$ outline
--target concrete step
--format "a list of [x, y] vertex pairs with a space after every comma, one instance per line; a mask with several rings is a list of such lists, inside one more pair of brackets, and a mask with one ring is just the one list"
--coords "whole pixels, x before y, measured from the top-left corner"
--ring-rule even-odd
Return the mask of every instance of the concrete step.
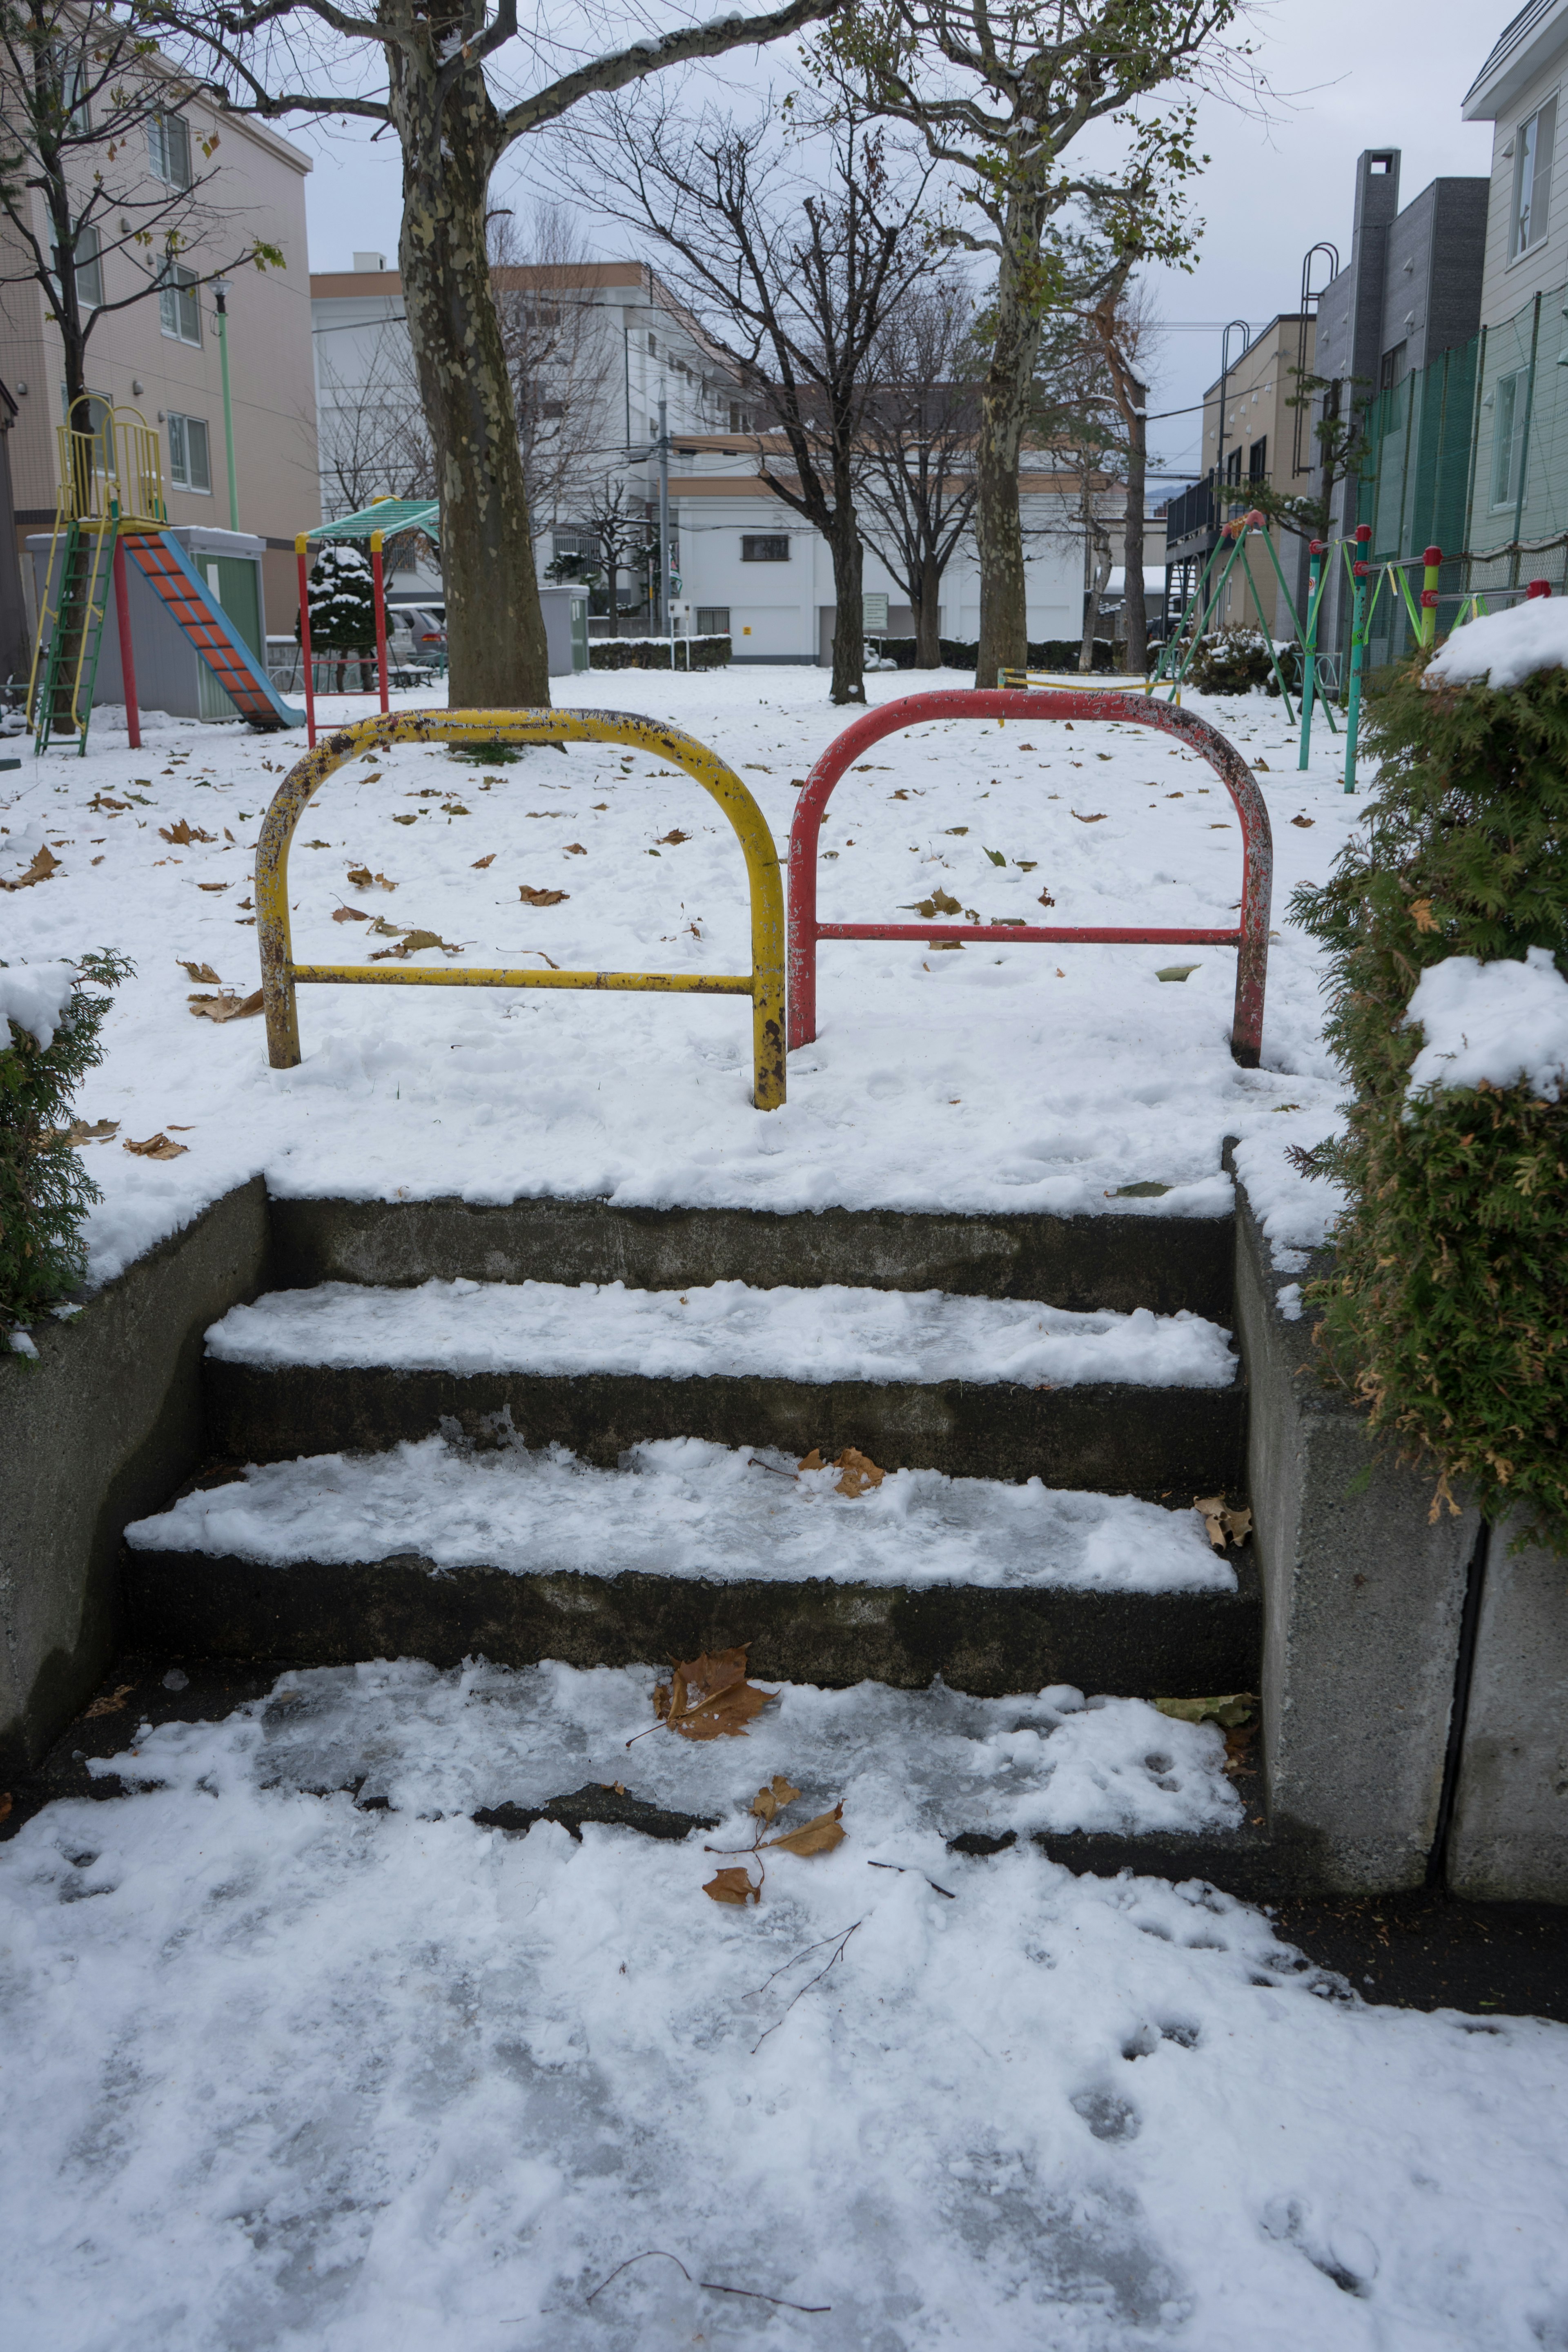
[[1070, 1309], [1148, 1307], [1163, 1315], [1184, 1309], [1228, 1324], [1233, 1293], [1234, 1212], [1228, 1202], [1200, 1214], [1171, 1213], [1158, 1196], [1106, 1208], [1104, 1214], [959, 1214], [916, 1208], [827, 1208], [783, 1213], [724, 1206], [639, 1208], [604, 1201], [531, 1198], [491, 1206], [454, 1198], [400, 1202], [274, 1197], [269, 1205], [275, 1283], [280, 1287], [308, 1287], [333, 1280], [401, 1287], [436, 1278], [517, 1283], [531, 1279], [678, 1289], [735, 1279], [760, 1286], [840, 1284], [1024, 1299], [1047, 1297]]
[[636, 1446], [610, 1471], [556, 1448], [532, 1452], [513, 1442], [479, 1451], [437, 1436], [365, 1456], [321, 1455], [232, 1472], [126, 1529], [125, 1601], [137, 1642], [208, 1656], [284, 1656], [324, 1664], [407, 1654], [448, 1666], [471, 1654], [515, 1666], [552, 1656], [581, 1667], [680, 1657], [749, 1643], [758, 1672], [835, 1686], [867, 1679], [919, 1689], [939, 1675], [956, 1689], [990, 1695], [1065, 1681], [1112, 1694], [1198, 1695], [1256, 1685], [1260, 1640], [1259, 1601], [1249, 1552], [1216, 1557], [1195, 1514], [1132, 1498], [898, 1469], [862, 1496], [840, 1495], [835, 1468], [797, 1474], [791, 1456], [684, 1439]]
[[682, 1293], [531, 1282], [518, 1285], [431, 1281], [415, 1289], [335, 1284], [271, 1294], [231, 1312], [208, 1332], [205, 1379], [210, 1444], [235, 1460], [269, 1461], [321, 1450], [374, 1450], [452, 1426], [475, 1437], [503, 1424], [535, 1444], [559, 1443], [605, 1465], [639, 1442], [682, 1436], [832, 1455], [853, 1444], [883, 1465], [1161, 1496], [1237, 1486], [1241, 1471], [1246, 1402], [1227, 1330], [1194, 1314], [1066, 1310], [1045, 1304], [833, 1286], [762, 1289], [731, 1281]]

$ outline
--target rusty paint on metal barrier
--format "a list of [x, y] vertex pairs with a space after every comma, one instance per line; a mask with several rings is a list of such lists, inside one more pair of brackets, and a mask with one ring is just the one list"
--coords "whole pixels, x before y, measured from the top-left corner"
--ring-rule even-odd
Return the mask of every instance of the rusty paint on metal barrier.
[[[1148, 943], [1237, 947], [1239, 955], [1231, 1039], [1232, 1056], [1240, 1066], [1257, 1067], [1260, 1057], [1272, 880], [1272, 840], [1267, 808], [1248, 764], [1232, 744], [1197, 714], [1138, 694], [1070, 690], [1043, 692], [997, 688], [940, 690], [911, 696], [867, 713], [837, 737], [813, 767], [799, 795], [790, 845], [788, 958], [790, 1048], [811, 1043], [816, 1035], [816, 952], [819, 940], [1003, 940], [1017, 943]], [[1131, 722], [1179, 739], [1214, 768], [1230, 792], [1243, 834], [1242, 895], [1237, 925], [1223, 929], [1127, 928], [964, 924], [819, 924], [816, 919], [817, 849], [821, 820], [837, 782], [863, 751], [888, 735], [927, 721], [961, 719]]]
[[[269, 1064], [275, 1067], [294, 1067], [300, 1060], [296, 988], [300, 983], [517, 987], [747, 995], [752, 1001], [754, 1103], [759, 1109], [777, 1108], [785, 1100], [783, 886], [771, 831], [748, 788], [717, 755], [682, 730], [631, 713], [545, 709], [406, 712], [359, 720], [326, 737], [295, 764], [279, 786], [263, 821], [257, 849], [255, 892]], [[427, 970], [364, 965], [297, 964], [292, 961], [288, 897], [288, 854], [294, 830], [318, 787], [353, 754], [405, 743], [538, 743], [605, 741], [643, 751], [679, 766], [707, 791], [725, 813], [744, 854], [750, 887], [752, 968], [750, 975], [626, 972], [458, 967]]]

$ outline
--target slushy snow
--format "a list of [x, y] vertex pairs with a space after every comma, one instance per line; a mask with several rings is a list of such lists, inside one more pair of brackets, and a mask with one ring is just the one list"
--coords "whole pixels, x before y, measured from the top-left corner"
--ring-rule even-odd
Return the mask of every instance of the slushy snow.
[[[649, 1715], [650, 1675], [373, 1667], [286, 1676], [271, 1700], [219, 1727], [135, 1730], [115, 1769], [164, 1783], [115, 1802], [57, 1802], [0, 1850], [5, 2338], [28, 2352], [682, 2352], [693, 2344], [856, 2352], [1542, 2352], [1568, 2334], [1568, 2031], [1552, 2023], [1373, 2009], [1281, 1942], [1265, 1915], [1199, 1885], [1074, 1877], [1026, 1841], [985, 1860], [948, 1852], [942, 1830], [959, 1813], [1025, 1820], [1067, 1780], [1122, 1810], [1217, 1785], [1218, 1740], [1125, 1701], [1085, 1709], [1066, 1691], [1006, 1704], [944, 1699], [921, 1726], [917, 1697], [788, 1692], [744, 1739], [690, 1748], [663, 1731], [624, 1749]], [[721, 1824], [673, 1844], [597, 1826], [508, 1836], [468, 1816], [476, 1797], [595, 1778], [686, 1801]], [[771, 1859], [761, 1906], [721, 1910], [700, 1890], [748, 1835], [749, 1790], [795, 1765], [805, 1804], [844, 1800], [845, 1843], [829, 1857]], [[335, 1784], [367, 1771], [360, 1804]]]
[[1208, 1387], [1230, 1386], [1237, 1370], [1227, 1331], [1189, 1311], [1070, 1311], [1030, 1302], [826, 1286], [760, 1288], [731, 1280], [679, 1292], [628, 1289], [623, 1285], [437, 1281], [398, 1289], [342, 1283], [271, 1293], [232, 1309], [207, 1331], [207, 1352], [217, 1360], [275, 1368], [299, 1364], [563, 1375], [621, 1373], [659, 1378], [770, 1376], [814, 1383], [963, 1381], [1068, 1386], [1094, 1381]]
[[1505, 610], [1476, 617], [1450, 634], [1424, 673], [1423, 683], [1428, 687], [1485, 680], [1496, 690], [1515, 688], [1538, 672], [1568, 665], [1568, 597], [1531, 598]]
[[1483, 1082], [1504, 1089], [1527, 1082], [1537, 1095], [1556, 1102], [1568, 1070], [1568, 985], [1548, 949], [1532, 946], [1522, 958], [1486, 961], [1457, 954], [1424, 969], [1410, 1001], [1405, 1020], [1422, 1028], [1424, 1042], [1409, 1074], [1407, 1092], [1412, 1096], [1436, 1089], [1474, 1088]]
[[558, 1445], [532, 1452], [519, 1444], [477, 1453], [434, 1436], [373, 1455], [330, 1454], [247, 1468], [242, 1480], [195, 1491], [124, 1530], [133, 1549], [205, 1553], [274, 1565], [370, 1561], [414, 1552], [442, 1570], [485, 1565], [513, 1573], [567, 1573], [608, 1578], [634, 1571], [715, 1581], [825, 1580], [884, 1586], [1234, 1591], [1236, 1571], [1208, 1541], [1199, 1515], [1123, 1496], [900, 1469], [858, 1498], [838, 1495], [837, 1468], [797, 1473], [793, 1458], [766, 1448], [735, 1448], [689, 1437], [634, 1445], [616, 1471], [592, 1467]]

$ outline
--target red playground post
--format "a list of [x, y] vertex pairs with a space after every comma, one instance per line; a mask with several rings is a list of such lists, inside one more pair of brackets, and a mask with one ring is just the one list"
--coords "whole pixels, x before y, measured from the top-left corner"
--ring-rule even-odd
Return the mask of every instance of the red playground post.
[[112, 557], [112, 570], [121, 662], [130, 749], [141, 748], [139, 711], [123, 542], [117, 529]]
[[383, 533], [373, 530], [370, 541], [378, 671], [380, 709], [384, 715], [389, 709], [388, 661], [383, 549]]
[[299, 625], [303, 664], [308, 742], [309, 748], [314, 748], [316, 741], [312, 662], [308, 593], [308, 534], [300, 533], [296, 538], [299, 580]]

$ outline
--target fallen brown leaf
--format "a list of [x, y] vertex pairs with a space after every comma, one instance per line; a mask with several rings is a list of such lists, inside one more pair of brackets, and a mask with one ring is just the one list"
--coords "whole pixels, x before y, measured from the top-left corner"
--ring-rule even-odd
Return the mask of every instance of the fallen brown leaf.
[[763, 1842], [759, 1851], [784, 1851], [803, 1858], [832, 1851], [844, 1840], [846, 1833], [842, 1826], [842, 1801], [829, 1812], [822, 1814], [795, 1829]]
[[226, 992], [216, 995], [194, 994], [188, 998], [188, 1007], [194, 1017], [204, 1017], [221, 1024], [233, 1020], [258, 1015], [263, 1010], [263, 992], [259, 989], [244, 998], [234, 992]]
[[68, 1129], [56, 1131], [58, 1138], [75, 1145], [86, 1142], [107, 1142], [118, 1133], [119, 1122], [105, 1119], [90, 1124], [79, 1119], [72, 1122]]
[[334, 909], [331, 919], [336, 922], [366, 921], [371, 919], [367, 911], [345, 905]]
[[798, 1798], [801, 1791], [793, 1786], [784, 1774], [775, 1774], [770, 1785], [758, 1790], [750, 1809], [752, 1813], [766, 1824], [771, 1824], [779, 1811]]
[[917, 912], [928, 919], [939, 914], [949, 915], [962, 912], [961, 902], [939, 887], [927, 899], [906, 906], [902, 910]]
[[161, 1131], [141, 1141], [127, 1139], [121, 1147], [132, 1154], [164, 1160], [184, 1154], [189, 1147], [174, 1143], [167, 1134]]
[[686, 832], [677, 828], [658, 838], [661, 844], [667, 845], [679, 845], [692, 837]]
[[530, 886], [520, 886], [520, 898], [524, 903], [537, 907], [547, 907], [564, 902], [570, 895], [561, 890], [542, 889]]
[[746, 1681], [747, 1644], [674, 1665], [671, 1684], [659, 1685], [653, 1696], [656, 1710], [665, 1726], [690, 1738], [708, 1739], [721, 1736], [744, 1736], [747, 1725], [776, 1694], [762, 1691]]
[[583, 844], [574, 843], [565, 845], [563, 854], [570, 854], [587, 855], [586, 851]]
[[835, 1465], [842, 1472], [835, 1491], [847, 1496], [857, 1497], [879, 1486], [887, 1474], [860, 1451], [851, 1446], [845, 1449], [836, 1460]]
[[472, 862], [473, 870], [486, 870], [494, 861], [496, 853], [491, 853]]
[[1053, 907], [1057, 903], [1047, 888], [1040, 893], [1037, 903], [1046, 908]]
[[11, 891], [31, 887], [50, 877], [59, 867], [61, 861], [54, 856], [47, 846], [40, 846], [25, 874], [16, 880], [0, 881], [0, 888]]
[[366, 866], [359, 865], [348, 868], [346, 877], [353, 887], [363, 888], [377, 886], [387, 891], [393, 891], [398, 887], [381, 872], [373, 873]]
[[136, 1686], [133, 1683], [119, 1686], [111, 1693], [101, 1695], [94, 1700], [80, 1719], [89, 1720], [123, 1709], [128, 1697]]
[[752, 1881], [745, 1866], [737, 1865], [719, 1870], [711, 1880], [704, 1885], [703, 1893], [719, 1904], [742, 1906], [749, 1902], [761, 1903], [761, 1883]]
[[404, 960], [416, 953], [432, 947], [439, 948], [449, 953], [459, 952], [457, 944], [446, 942], [436, 931], [417, 929], [406, 931], [393, 947], [373, 952], [371, 961], [391, 958]]
[[801, 1472], [818, 1470], [825, 1466], [819, 1448], [814, 1447], [799, 1461], [798, 1467]]
[[174, 959], [193, 982], [221, 985], [218, 973], [208, 964], [181, 958]]
[[1177, 1697], [1157, 1697], [1153, 1702], [1157, 1710], [1170, 1718], [1195, 1723], [1213, 1721], [1225, 1729], [1250, 1720], [1257, 1713], [1258, 1700], [1254, 1694], [1237, 1693], [1226, 1695], [1192, 1698]]
[[1073, 809], [1070, 813], [1078, 821], [1089, 824], [1105, 821], [1108, 813], [1097, 813], [1083, 814]]
[[1250, 1508], [1229, 1507], [1222, 1496], [1194, 1499], [1194, 1507], [1204, 1517], [1206, 1531], [1214, 1548], [1222, 1552], [1226, 1549], [1227, 1539], [1238, 1547], [1251, 1532], [1253, 1517]]
[[394, 814], [392, 821], [402, 825], [410, 825], [416, 824], [419, 812], [415, 813]]
[[1293, 825], [1301, 828], [1310, 828], [1315, 824], [1315, 820], [1299, 814], [1290, 820]]
[[200, 828], [193, 828], [185, 819], [180, 818], [172, 828], [159, 828], [160, 837], [171, 845], [181, 845], [214, 842], [216, 836]]
[[205, 892], [213, 893], [220, 893], [229, 886], [225, 882], [210, 882], [198, 884], [198, 887]]

